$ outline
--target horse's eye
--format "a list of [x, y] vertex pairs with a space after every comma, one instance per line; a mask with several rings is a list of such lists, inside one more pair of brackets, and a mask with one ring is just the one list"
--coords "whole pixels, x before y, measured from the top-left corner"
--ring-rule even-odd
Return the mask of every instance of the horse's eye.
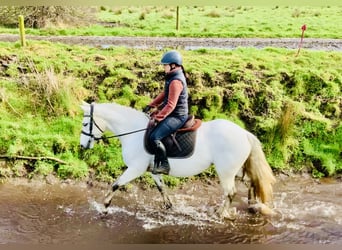
[[88, 125], [88, 123], [83, 123], [83, 125], [84, 127]]

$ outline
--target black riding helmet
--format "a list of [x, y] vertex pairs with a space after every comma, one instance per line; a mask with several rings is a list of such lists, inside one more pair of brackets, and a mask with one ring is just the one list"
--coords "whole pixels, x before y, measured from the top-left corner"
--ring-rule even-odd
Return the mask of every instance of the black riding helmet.
[[164, 53], [164, 55], [162, 56], [161, 63], [162, 64], [175, 64], [181, 66], [182, 64], [182, 57], [179, 52], [178, 52], [174, 50]]

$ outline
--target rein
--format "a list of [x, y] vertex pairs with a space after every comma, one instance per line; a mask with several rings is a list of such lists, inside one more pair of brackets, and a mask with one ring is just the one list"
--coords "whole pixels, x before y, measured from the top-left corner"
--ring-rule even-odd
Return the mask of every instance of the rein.
[[[119, 137], [127, 135], [132, 134], [143, 131], [145, 131], [148, 129], [146, 128], [142, 129], [136, 130], [129, 132], [123, 133], [118, 135], [114, 135], [106, 137], [107, 136], [103, 136], [100, 138], [96, 140], [99, 140], [106, 138], [104, 139], [106, 139]], [[95, 138], [94, 138], [95, 140], [97, 139]]]
[[95, 137], [93, 133], [93, 125], [95, 125], [98, 130], [102, 133], [104, 133], [104, 132], [95, 121], [93, 117], [94, 109], [94, 105], [92, 104], [94, 103], [90, 104], [90, 115], [84, 115], [84, 117], [90, 117], [90, 120], [89, 133], [85, 131], [82, 130], [81, 133], [90, 137], [94, 139], [95, 141], [104, 140], [111, 138], [115, 138], [132, 134], [143, 131], [147, 130], [147, 128], [140, 129], [129, 132], [124, 133], [116, 135], [109, 136], [107, 137], [103, 135], [100, 137]]

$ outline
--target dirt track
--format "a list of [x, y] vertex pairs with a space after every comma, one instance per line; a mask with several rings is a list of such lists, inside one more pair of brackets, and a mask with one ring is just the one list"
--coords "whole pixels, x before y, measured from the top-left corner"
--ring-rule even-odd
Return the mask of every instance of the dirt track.
[[[78, 44], [104, 48], [112, 46], [126, 46], [136, 48], [166, 48], [183, 48], [187, 49], [210, 48], [220, 48], [231, 49], [239, 47], [254, 47], [258, 48], [271, 47], [275, 47], [291, 49], [298, 49], [300, 38], [192, 38], [158, 37], [131, 37], [101, 36], [39, 36], [27, 35], [26, 40], [44, 40], [54, 42], [59, 42], [69, 44]], [[321, 50], [328, 51], [342, 51], [342, 39], [327, 39], [305, 38], [302, 45], [303, 49]], [[19, 40], [19, 35], [7, 34], [0, 34], [0, 41], [5, 41], [14, 42]]]

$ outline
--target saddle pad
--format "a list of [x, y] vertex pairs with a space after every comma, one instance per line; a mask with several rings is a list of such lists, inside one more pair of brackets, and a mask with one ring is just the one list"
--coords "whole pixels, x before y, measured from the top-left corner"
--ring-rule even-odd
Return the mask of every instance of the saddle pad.
[[[195, 118], [195, 123], [193, 127], [197, 128], [196, 129], [178, 130], [176, 132], [165, 138], [162, 141], [166, 149], [167, 155], [170, 158], [184, 158], [189, 157], [193, 154], [196, 140], [197, 129], [201, 125], [201, 120]], [[149, 126], [145, 134], [144, 143], [145, 149], [149, 154], [154, 154], [153, 147], [147, 139], [152, 131], [153, 127], [149, 128]]]

